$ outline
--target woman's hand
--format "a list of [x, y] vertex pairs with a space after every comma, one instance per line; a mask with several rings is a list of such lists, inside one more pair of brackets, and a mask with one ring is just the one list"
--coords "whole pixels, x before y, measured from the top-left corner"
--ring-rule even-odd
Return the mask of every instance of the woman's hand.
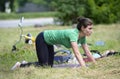
[[82, 47], [84, 51], [87, 56], [92, 62], [96, 63], [96, 62], [89, 49], [87, 44], [83, 44]]
[[81, 66], [86, 67], [85, 63], [82, 56], [79, 51], [78, 46], [76, 42], [71, 42], [72, 48], [75, 56]]

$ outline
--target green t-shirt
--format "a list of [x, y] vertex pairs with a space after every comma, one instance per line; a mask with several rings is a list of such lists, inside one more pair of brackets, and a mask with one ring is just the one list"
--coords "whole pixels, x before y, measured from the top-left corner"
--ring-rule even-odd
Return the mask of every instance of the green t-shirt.
[[86, 39], [87, 38], [83, 37], [82, 38], [78, 40], [79, 33], [78, 29], [67, 29], [65, 30], [48, 30], [44, 31], [44, 38], [46, 43], [50, 45], [60, 44], [66, 46], [64, 47], [70, 48], [71, 46], [71, 42], [77, 42], [79, 44], [85, 44], [86, 43]]

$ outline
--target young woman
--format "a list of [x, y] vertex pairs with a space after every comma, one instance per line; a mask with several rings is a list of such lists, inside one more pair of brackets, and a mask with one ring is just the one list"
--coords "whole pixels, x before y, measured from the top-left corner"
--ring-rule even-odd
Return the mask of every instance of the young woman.
[[43, 66], [51, 66], [51, 67], [53, 66], [54, 54], [54, 49], [53, 45], [58, 44], [63, 45], [68, 48], [72, 48], [75, 56], [79, 63], [82, 67], [86, 67], [85, 62], [82, 57], [81, 52], [80, 54], [78, 44], [81, 44], [82, 47], [89, 60], [93, 61], [95, 64], [95, 60], [90, 52], [90, 51], [87, 45], [86, 40], [86, 36], [90, 36], [92, 33], [93, 24], [91, 20], [88, 18], [78, 18], [78, 23], [76, 27], [77, 28], [72, 29], [58, 30], [47, 30], [43, 32], [39, 33], [35, 41], [36, 49], [37, 56], [38, 60], [38, 65]]
[[53, 45], [55, 44], [59, 44], [63, 45], [68, 48], [72, 48], [75, 56], [78, 61], [80, 65], [85, 67], [86, 66], [84, 61], [82, 57], [80, 52], [79, 51], [78, 44], [80, 43], [84, 51], [89, 59], [95, 63], [95, 60], [91, 54], [86, 42], [86, 36], [90, 36], [92, 34], [92, 30], [93, 26], [91, 25], [93, 25], [92, 21], [88, 18], [78, 18], [78, 23], [76, 28], [75, 29], [59, 30], [47, 30], [43, 32], [42, 32], [37, 36], [36, 41], [36, 50], [39, 64], [42, 66], [44, 65], [48, 65], [52, 67], [53, 65], [54, 53], [54, 49]]

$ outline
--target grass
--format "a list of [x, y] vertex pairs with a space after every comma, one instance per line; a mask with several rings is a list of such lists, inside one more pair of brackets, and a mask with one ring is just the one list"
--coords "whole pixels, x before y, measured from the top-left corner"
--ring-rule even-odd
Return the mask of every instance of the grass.
[[[108, 57], [104, 58], [98, 60], [96, 65], [95, 65], [92, 63], [86, 63], [90, 65], [89, 66], [88, 68], [60, 68], [62, 69], [54, 68], [43, 68], [31, 66], [27, 68], [21, 68], [14, 71], [11, 71], [10, 68], [18, 61], [26, 60], [27, 61], [35, 61], [37, 60], [34, 46], [32, 45], [28, 45], [24, 43], [24, 39], [23, 37], [21, 42], [17, 44], [18, 51], [14, 52], [15, 53], [11, 52], [12, 46], [19, 38], [19, 28], [0, 28], [0, 79], [34, 79], [32, 78], [37, 79], [107, 79], [119, 79], [120, 77], [120, 56], [118, 55]], [[92, 36], [88, 37], [88, 43], [91, 43], [90, 49], [96, 49], [100, 51], [102, 53], [107, 50], [113, 49], [120, 52], [120, 34], [120, 25], [118, 24], [113, 24], [109, 25], [95, 25], [93, 31], [94, 29], [94, 34], [93, 32]], [[66, 27], [54, 26], [48, 26], [44, 27], [37, 28], [31, 27], [25, 27], [23, 28], [24, 34], [31, 33], [35, 38], [38, 33], [47, 29], [61, 29], [72, 28], [70, 27], [64, 26]], [[95, 43], [97, 41], [104, 41], [106, 45], [102, 46], [96, 46]], [[82, 51], [81, 48], [80, 51]]]
[[3, 20], [10, 19], [18, 19], [18, 18], [23, 16], [27, 18], [34, 18], [47, 17], [54, 17], [56, 12], [32, 12], [28, 13], [9, 13], [11, 14], [4, 13], [0, 13], [0, 20], [2, 20], [5, 19]]

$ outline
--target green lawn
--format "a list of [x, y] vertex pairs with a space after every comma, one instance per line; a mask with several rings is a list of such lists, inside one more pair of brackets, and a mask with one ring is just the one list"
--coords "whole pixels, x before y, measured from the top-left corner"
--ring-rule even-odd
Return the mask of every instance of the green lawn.
[[[27, 68], [22, 68], [14, 70], [16, 71], [11, 71], [10, 68], [18, 61], [26, 60], [27, 61], [35, 61], [37, 60], [34, 46], [32, 45], [28, 45], [24, 43], [24, 38], [22, 38], [21, 42], [17, 44], [18, 51], [14, 52], [15, 53], [11, 52], [12, 46], [18, 39], [19, 41], [19, 36], [20, 32], [19, 28], [0, 28], [0, 79], [119, 79], [120, 77], [120, 57], [119, 55], [111, 56], [104, 58], [98, 60], [96, 65], [95, 65], [92, 63], [86, 63], [90, 66], [87, 68], [43, 68], [31, 66]], [[112, 24], [110, 25], [95, 25], [93, 31], [94, 29], [94, 33], [91, 36], [86, 39], [88, 39], [87, 42], [91, 44], [90, 49], [96, 49], [103, 53], [104, 51], [112, 49], [120, 52], [120, 24]], [[24, 27], [23, 29], [23, 33], [25, 34], [30, 33], [35, 37], [36, 37], [38, 33], [47, 29], [65, 29], [70, 28], [72, 27], [64, 26], [66, 27], [60, 26], [47, 26], [38, 28], [30, 27]], [[94, 43], [98, 41], [104, 41], [105, 43], [105, 45], [101, 46], [96, 46]], [[82, 51], [81, 49], [80, 47], [80, 51]]]
[[24, 16], [26, 18], [34, 18], [47, 17], [55, 17], [56, 12], [36, 12], [22, 13], [11, 13], [9, 14], [5, 13], [1, 13], [0, 11], [0, 20], [1, 20], [5, 19], [3, 20], [8, 19], [17, 19]]

